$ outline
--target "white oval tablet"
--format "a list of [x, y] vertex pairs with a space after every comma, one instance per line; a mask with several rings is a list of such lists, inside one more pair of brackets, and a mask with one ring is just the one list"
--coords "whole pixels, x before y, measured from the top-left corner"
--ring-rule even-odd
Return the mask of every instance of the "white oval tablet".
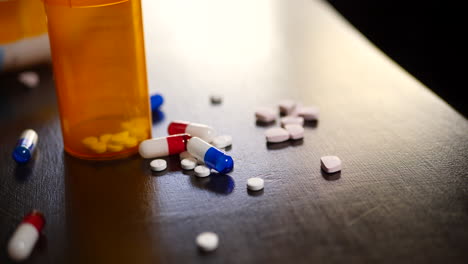
[[212, 144], [219, 149], [222, 149], [227, 147], [231, 145], [232, 145], [232, 136], [228, 135], [220, 135], [222, 136], [218, 136], [213, 139]]
[[298, 108], [297, 113], [300, 116], [304, 118], [304, 120], [317, 120], [319, 116], [319, 111], [317, 107], [311, 106], [307, 106], [309, 107], [302, 107]]
[[194, 169], [197, 165], [197, 160], [194, 158], [186, 158], [181, 160], [181, 165], [182, 169], [186, 170], [190, 170]]
[[156, 159], [152, 161], [151, 160], [150, 167], [151, 165], [151, 170], [159, 172], [165, 170], [167, 168], [167, 164], [166, 160], [160, 159]]
[[304, 130], [303, 126], [296, 124], [289, 124], [285, 126], [285, 128], [288, 132], [290, 136], [290, 138], [294, 140], [301, 139], [304, 137]]
[[265, 131], [265, 135], [268, 142], [273, 143], [283, 142], [289, 139], [290, 136], [288, 131], [284, 129], [279, 127], [274, 127], [276, 128], [271, 128]]
[[40, 81], [39, 76], [36, 72], [30, 71], [26, 71], [21, 73], [18, 75], [18, 80], [22, 83], [29, 88], [34, 88], [38, 86]]
[[256, 109], [255, 115], [257, 120], [261, 122], [266, 122], [266, 123], [274, 121], [276, 119], [277, 113], [274, 109], [266, 107], [260, 107]]
[[339, 157], [335, 156], [325, 156], [321, 157], [321, 167], [324, 171], [328, 173], [332, 173], [336, 172], [341, 171], [342, 167], [342, 163]]
[[263, 189], [264, 187], [264, 180], [260, 178], [256, 177], [254, 178], [249, 178], [247, 181], [247, 188], [252, 191], [258, 191]]
[[297, 103], [292, 100], [282, 100], [281, 102], [280, 100], [279, 107], [280, 113], [288, 115], [289, 114], [293, 111]]
[[197, 177], [206, 177], [210, 175], [211, 174], [211, 170], [208, 167], [201, 165], [197, 166], [196, 166], [194, 170]]
[[219, 242], [219, 239], [216, 233], [210, 232], [203, 232], [198, 235], [196, 239], [196, 243], [199, 248], [205, 251], [211, 251], [215, 250], [218, 246]]
[[289, 124], [296, 124], [302, 126], [304, 125], [304, 118], [299, 116], [288, 116], [281, 118], [281, 125], [284, 127]]

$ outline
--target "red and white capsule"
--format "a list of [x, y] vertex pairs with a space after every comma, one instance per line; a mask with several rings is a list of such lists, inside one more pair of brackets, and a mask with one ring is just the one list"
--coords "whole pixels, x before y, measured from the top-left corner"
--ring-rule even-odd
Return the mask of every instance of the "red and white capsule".
[[187, 141], [191, 138], [189, 134], [179, 134], [175, 135], [171, 135], [171, 136], [155, 138], [142, 141], [139, 146], [139, 151], [140, 155], [144, 158], [155, 158], [167, 156], [175, 154], [179, 154], [186, 151], [186, 145]]
[[25, 216], [23, 220], [18, 227], [9, 241], [7, 250], [9, 255], [12, 260], [17, 261], [22, 261], [28, 258], [32, 252], [33, 249], [45, 224], [45, 220], [43, 214], [36, 210], [33, 210], [32, 212]]
[[198, 137], [208, 142], [212, 142], [213, 138], [216, 137], [216, 132], [212, 127], [202, 124], [192, 123], [184, 121], [174, 121], [169, 124], [168, 129], [168, 134], [170, 135], [184, 133], [190, 134], [193, 137]]

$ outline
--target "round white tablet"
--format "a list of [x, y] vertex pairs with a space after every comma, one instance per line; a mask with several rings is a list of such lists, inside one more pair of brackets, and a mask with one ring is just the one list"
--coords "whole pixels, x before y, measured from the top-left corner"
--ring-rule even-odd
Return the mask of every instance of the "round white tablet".
[[258, 191], [263, 189], [264, 187], [264, 180], [260, 178], [256, 177], [254, 178], [249, 178], [247, 181], [247, 188], [252, 191]]
[[265, 136], [268, 142], [273, 143], [277, 143], [282, 142], [288, 140], [290, 136], [288, 131], [284, 129], [279, 127], [274, 127], [276, 128], [271, 128], [265, 131]]
[[218, 136], [213, 139], [212, 143], [216, 148], [221, 149], [225, 148], [231, 145], [232, 145], [232, 136], [228, 135], [220, 135], [222, 136]]
[[181, 160], [181, 165], [182, 169], [186, 170], [190, 170], [194, 169], [197, 165], [197, 160], [194, 158], [186, 158]]
[[336, 172], [341, 171], [342, 167], [342, 163], [339, 157], [335, 156], [323, 156], [325, 157], [321, 157], [321, 166], [324, 171], [328, 173], [332, 173]]
[[276, 119], [277, 113], [276, 111], [270, 108], [266, 107], [258, 107], [255, 113], [256, 118], [258, 121], [268, 123], [273, 121]]
[[304, 130], [303, 126], [296, 124], [289, 124], [285, 126], [285, 129], [289, 132], [290, 136], [290, 138], [294, 140], [301, 139], [304, 137]]
[[197, 177], [206, 177], [210, 175], [211, 174], [211, 170], [208, 167], [201, 165], [197, 166], [196, 166], [194, 170]]
[[156, 159], [150, 162], [151, 170], [159, 172], [165, 170], [167, 168], [167, 164], [166, 160], [160, 159]]
[[196, 239], [196, 243], [198, 247], [204, 251], [211, 251], [215, 250], [218, 246], [219, 242], [219, 239], [216, 233], [210, 232], [203, 232], [198, 235]]

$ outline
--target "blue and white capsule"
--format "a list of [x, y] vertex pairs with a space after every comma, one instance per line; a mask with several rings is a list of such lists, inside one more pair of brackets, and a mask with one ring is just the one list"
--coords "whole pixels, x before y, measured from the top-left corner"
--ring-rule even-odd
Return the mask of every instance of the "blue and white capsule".
[[206, 166], [217, 171], [222, 174], [230, 172], [233, 168], [234, 164], [232, 157], [231, 157], [205, 141], [197, 137], [192, 137], [187, 144], [187, 151], [199, 160], [203, 160]]
[[38, 141], [38, 136], [37, 134], [34, 130], [30, 129], [26, 129], [28, 130], [23, 131], [12, 154], [13, 159], [18, 163], [22, 164], [28, 162], [32, 157]]

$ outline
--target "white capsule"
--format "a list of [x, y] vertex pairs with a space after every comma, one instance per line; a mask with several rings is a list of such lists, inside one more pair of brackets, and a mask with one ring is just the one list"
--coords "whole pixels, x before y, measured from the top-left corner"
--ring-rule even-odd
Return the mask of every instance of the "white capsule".
[[232, 145], [232, 136], [228, 135], [222, 135], [214, 138], [212, 144], [219, 149], [222, 149], [227, 147], [231, 145]]
[[162, 157], [175, 154], [179, 154], [186, 151], [186, 141], [191, 137], [186, 134], [177, 134], [179, 135], [174, 135], [145, 140], [139, 144], [139, 151], [140, 155], [144, 158], [155, 158]]
[[252, 178], [249, 178], [247, 181], [247, 188], [252, 191], [258, 191], [263, 189], [264, 187], [264, 180], [260, 178], [256, 177]]
[[216, 131], [211, 127], [203, 124], [192, 123], [184, 121], [174, 121], [169, 124], [168, 129], [168, 134], [172, 135], [175, 134], [186, 133], [193, 137], [198, 137], [210, 143], [216, 135]]
[[167, 164], [166, 160], [160, 159], [156, 159], [152, 161], [151, 162], [150, 164], [151, 170], [158, 172], [165, 170], [167, 168]]
[[210, 175], [211, 174], [211, 170], [208, 167], [201, 165], [197, 166], [196, 166], [194, 170], [197, 177], [206, 177]]
[[182, 169], [187, 170], [193, 170], [197, 165], [197, 160], [194, 158], [186, 158], [181, 160], [181, 165]]
[[203, 232], [197, 236], [196, 241], [197, 246], [204, 251], [211, 251], [215, 250], [218, 246], [219, 242], [219, 239], [216, 233], [210, 232]]
[[304, 130], [303, 126], [296, 124], [289, 124], [285, 126], [285, 128], [288, 132], [290, 136], [290, 138], [294, 140], [301, 139], [304, 137]]
[[257, 121], [268, 123], [273, 121], [276, 119], [277, 113], [276, 111], [270, 108], [266, 107], [260, 107], [256, 110], [255, 114]]
[[339, 157], [335, 156], [324, 156], [322, 157], [321, 158], [321, 167], [325, 172], [330, 173], [334, 173], [342, 170], [342, 163]]
[[40, 233], [45, 223], [43, 215], [35, 210], [24, 217], [23, 221], [21, 223], [15, 231], [10, 240], [8, 244], [7, 249], [8, 254], [11, 259], [18, 262], [27, 259], [30, 255], [35, 245], [38, 240]]
[[274, 127], [276, 128], [271, 128], [265, 131], [265, 136], [268, 142], [273, 143], [277, 143], [282, 142], [288, 140], [290, 136], [289, 132], [284, 129], [279, 127]]

